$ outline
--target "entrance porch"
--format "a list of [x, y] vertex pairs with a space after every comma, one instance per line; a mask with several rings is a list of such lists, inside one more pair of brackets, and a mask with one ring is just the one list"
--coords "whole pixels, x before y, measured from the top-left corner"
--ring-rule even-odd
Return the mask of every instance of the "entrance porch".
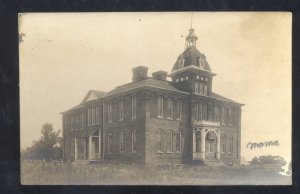
[[218, 122], [202, 121], [194, 121], [193, 124], [193, 160], [200, 160], [204, 162], [207, 161], [216, 160], [220, 160], [220, 123]]
[[80, 131], [75, 135], [74, 140], [75, 147], [74, 151], [75, 161], [99, 161], [101, 158], [101, 134], [99, 129], [93, 129], [95, 130], [90, 130]]

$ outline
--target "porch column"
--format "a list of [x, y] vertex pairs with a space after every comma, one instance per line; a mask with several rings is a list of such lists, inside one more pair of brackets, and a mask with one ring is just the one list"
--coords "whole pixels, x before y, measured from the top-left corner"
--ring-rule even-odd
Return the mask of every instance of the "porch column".
[[203, 160], [205, 160], [205, 137], [206, 135], [205, 130], [203, 127], [201, 130], [201, 145], [200, 158]]
[[89, 147], [88, 149], [89, 157], [87, 158], [92, 159], [92, 136], [89, 136]]
[[194, 128], [193, 129], [193, 153], [197, 152], [196, 151], [196, 132]]
[[220, 159], [220, 130], [218, 130], [217, 135], [217, 147], [216, 158], [219, 159]]
[[77, 138], [75, 136], [75, 150], [74, 148], [75, 156], [75, 160], [79, 159], [78, 158], [77, 147]]
[[86, 159], [86, 140], [85, 137], [83, 143], [84, 148], [83, 152], [84, 150], [84, 154], [83, 158]]
[[99, 158], [98, 158], [100, 161], [101, 157], [101, 129], [99, 129], [99, 136], [98, 134], [99, 140]]

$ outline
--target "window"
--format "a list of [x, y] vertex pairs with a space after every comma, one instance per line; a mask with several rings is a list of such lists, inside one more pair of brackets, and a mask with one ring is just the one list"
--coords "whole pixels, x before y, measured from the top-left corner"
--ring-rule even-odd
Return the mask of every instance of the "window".
[[203, 69], [204, 67], [205, 62], [203, 58], [201, 57], [198, 58], [199, 67]]
[[182, 118], [182, 100], [178, 100], [177, 103], [177, 118], [180, 119]]
[[202, 106], [202, 120], [207, 120], [207, 106], [208, 105], [204, 104]]
[[202, 95], [204, 94], [203, 89], [203, 84], [201, 83], [199, 83], [199, 94]]
[[206, 96], [207, 96], [207, 90], [208, 88], [206, 84], [202, 85], [204, 86], [203, 91], [203, 95]]
[[107, 105], [107, 112], [108, 116], [107, 114], [108, 122], [110, 122], [112, 121], [112, 105], [113, 104], [109, 103]]
[[132, 118], [135, 118], [136, 116], [136, 97], [131, 97], [131, 114]]
[[198, 94], [199, 92], [199, 83], [197, 82], [195, 82], [195, 93]]
[[197, 108], [196, 113], [196, 120], [202, 120], [202, 103], [198, 102], [197, 105], [197, 107], [196, 110]]
[[122, 152], [124, 151], [124, 132], [120, 132], [119, 135], [119, 151]]
[[172, 143], [173, 145], [172, 131], [168, 131], [167, 134], [167, 152], [172, 152]]
[[136, 132], [134, 129], [131, 134], [131, 150], [132, 152], [136, 152]]
[[208, 120], [211, 121], [213, 120], [213, 109], [212, 105], [208, 105]]
[[124, 107], [123, 100], [120, 100], [119, 103], [119, 120], [123, 120], [124, 114], [124, 108], [123, 110]]
[[172, 118], [173, 106], [173, 100], [170, 98], [168, 98], [168, 110], [167, 108], [168, 112], [168, 116], [167, 116], [170, 120]]
[[71, 120], [71, 132], [73, 130], [74, 126], [74, 120], [73, 115], [70, 116]]
[[225, 119], [226, 115], [225, 107], [222, 107], [222, 109], [221, 114], [222, 112], [221, 117], [221, 122], [224, 126], [225, 123]]
[[175, 145], [176, 149], [176, 152], [180, 152], [182, 150], [181, 147], [181, 133], [179, 132], [177, 132], [175, 136], [176, 136], [176, 147]]
[[108, 134], [107, 139], [107, 152], [110, 153], [112, 152], [112, 134], [110, 134], [112, 133]]
[[233, 109], [229, 108], [229, 124], [233, 124], [232, 117], [232, 110]]
[[158, 116], [163, 117], [163, 113], [164, 109], [163, 111], [164, 104], [164, 101], [163, 96], [158, 96]]
[[226, 110], [226, 121], [225, 119], [226, 124], [229, 124], [229, 108], [224, 109]]
[[96, 106], [95, 120], [95, 124], [99, 124], [100, 122], [100, 107], [98, 106]]
[[182, 57], [180, 58], [179, 59], [179, 68], [183, 68], [184, 66], [184, 58]]
[[229, 153], [233, 153], [233, 136], [231, 136], [229, 142]]
[[162, 141], [162, 130], [158, 130], [157, 133], [157, 152], [163, 152]]
[[215, 106], [215, 120], [216, 122], [220, 122], [220, 107], [219, 106]]
[[222, 153], [226, 153], [226, 137], [227, 136], [223, 135], [221, 137], [221, 151]]

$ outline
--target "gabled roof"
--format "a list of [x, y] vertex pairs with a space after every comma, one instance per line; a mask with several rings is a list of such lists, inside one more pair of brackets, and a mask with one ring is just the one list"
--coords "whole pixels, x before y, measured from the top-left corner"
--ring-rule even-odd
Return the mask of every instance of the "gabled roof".
[[86, 95], [82, 102], [80, 103], [83, 104], [88, 101], [98, 99], [104, 96], [105, 94], [105, 92], [96, 90], [89, 90], [89, 91]]
[[243, 104], [242, 104], [230, 99], [220, 95], [213, 92], [212, 92], [210, 96], [216, 99], [221, 101], [225, 101], [237, 104], [241, 105], [245, 105]]
[[140, 81], [133, 82], [117, 87], [114, 89], [106, 93], [104, 96], [105, 97], [120, 93], [143, 87], [149, 87], [161, 89], [166, 90], [183, 93], [186, 93], [175, 88], [172, 84], [172, 82], [160, 80], [149, 77], [145, 79]]

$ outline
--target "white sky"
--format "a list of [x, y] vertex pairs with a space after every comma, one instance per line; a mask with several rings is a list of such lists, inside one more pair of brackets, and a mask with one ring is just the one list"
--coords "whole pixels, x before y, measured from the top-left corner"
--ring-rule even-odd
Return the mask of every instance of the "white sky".
[[[21, 149], [31, 145], [32, 140], [39, 138], [42, 125], [46, 122], [52, 123], [55, 129], [61, 129], [62, 125], [60, 112], [64, 111], [80, 103], [90, 89], [108, 91], [119, 85], [130, 82], [132, 77], [131, 67], [142, 65], [149, 67], [148, 75], [157, 70], [164, 70], [170, 72], [178, 56], [184, 50], [185, 38], [190, 27], [191, 13], [67, 13], [37, 14], [22, 14], [19, 21], [20, 32], [25, 34], [20, 45], [20, 87]], [[247, 160], [259, 155], [266, 154], [282, 155], [289, 161], [291, 157], [291, 13], [214, 13], [210, 12], [200, 13], [193, 12], [193, 27], [198, 38], [197, 46], [200, 51], [205, 54], [213, 72], [218, 74], [213, 79], [213, 91], [239, 102], [246, 104], [242, 109], [242, 154]], [[280, 147], [270, 147], [252, 150], [246, 149], [247, 142], [257, 142], [278, 139]]]

